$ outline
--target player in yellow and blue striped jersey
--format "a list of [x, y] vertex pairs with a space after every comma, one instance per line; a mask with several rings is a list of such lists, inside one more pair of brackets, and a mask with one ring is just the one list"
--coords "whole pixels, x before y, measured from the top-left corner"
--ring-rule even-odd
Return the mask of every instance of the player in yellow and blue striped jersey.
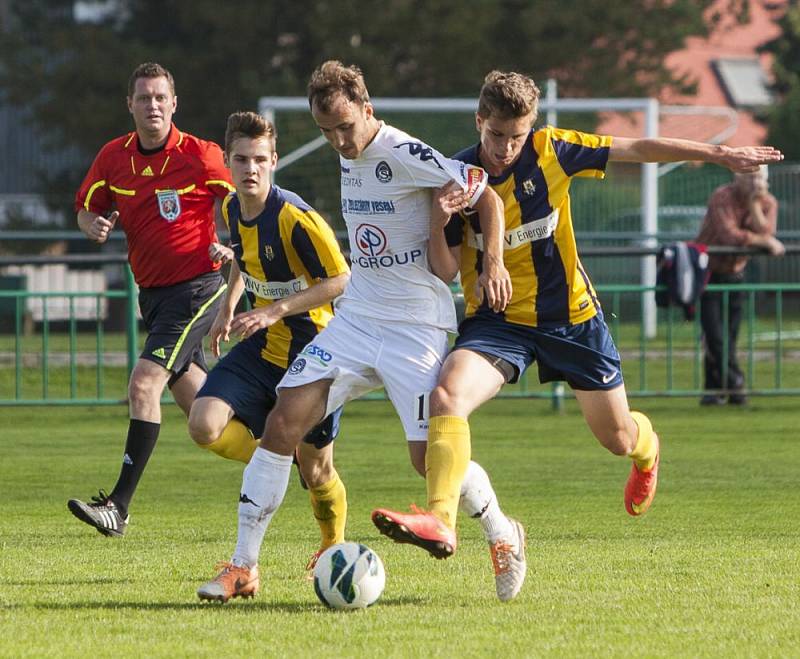
[[569, 187], [575, 176], [603, 178], [608, 161], [651, 162], [692, 161], [712, 162], [736, 171], [751, 171], [761, 164], [781, 160], [783, 154], [771, 147], [728, 147], [675, 139], [632, 139], [590, 134], [547, 126], [533, 131], [540, 93], [533, 80], [521, 74], [493, 71], [486, 76], [480, 95], [476, 122], [480, 142], [454, 156], [458, 160], [486, 169], [490, 186], [503, 200], [505, 208], [504, 262], [512, 280], [513, 295], [505, 311], [495, 312], [476, 294], [474, 284], [481, 271], [482, 238], [478, 213], [469, 208], [463, 192], [451, 188], [440, 192], [435, 203], [431, 242], [448, 240], [452, 271], [460, 269], [467, 303], [466, 318], [459, 327], [459, 336], [442, 369], [438, 385], [431, 394], [429, 443], [436, 440], [441, 417], [450, 432], [465, 436], [466, 442], [453, 445], [469, 446], [468, 414], [493, 397], [506, 382], [515, 382], [531, 363], [538, 362], [540, 382], [564, 380], [572, 387], [588, 425], [599, 441], [614, 454], [630, 456], [633, 463], [623, 499], [629, 515], [641, 515], [649, 508], [656, 490], [660, 445], [647, 416], [629, 410], [618, 353], [605, 323], [598, 298], [578, 255], [571, 216]]
[[[227, 458], [249, 463], [258, 445], [269, 412], [275, 404], [277, 385], [294, 359], [333, 317], [332, 300], [341, 294], [349, 277], [349, 269], [329, 225], [298, 196], [271, 183], [271, 176], [277, 162], [274, 127], [262, 117], [249, 111], [230, 115], [226, 133], [225, 155], [236, 190], [223, 204], [223, 214], [230, 231], [233, 256], [228, 289], [210, 333], [212, 352], [219, 357], [221, 341], [240, 334], [243, 339], [213, 368], [192, 407], [188, 423], [191, 436], [201, 446]], [[322, 533], [320, 552], [344, 539], [347, 503], [345, 489], [333, 465], [332, 443], [338, 431], [340, 407], [315, 426], [299, 445], [297, 455], [300, 472], [308, 486], [312, 507]], [[226, 564], [221, 574], [200, 593], [201, 598], [226, 601], [232, 596], [253, 596], [259, 588], [258, 569]], [[235, 315], [236, 304], [245, 293], [252, 309]], [[257, 505], [243, 494], [239, 506]], [[224, 253], [219, 246], [212, 246], [215, 258]]]

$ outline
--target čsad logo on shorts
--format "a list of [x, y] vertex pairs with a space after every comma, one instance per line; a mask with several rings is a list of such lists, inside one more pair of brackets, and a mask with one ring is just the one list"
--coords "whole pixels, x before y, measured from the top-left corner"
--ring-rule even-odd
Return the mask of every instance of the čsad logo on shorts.
[[304, 369], [306, 365], [306, 360], [302, 358], [296, 358], [290, 367], [288, 371], [292, 375], [301, 373]]
[[313, 344], [308, 344], [300, 353], [314, 360], [324, 367], [328, 366], [333, 358], [332, 354], [320, 347]]
[[380, 161], [376, 167], [375, 171], [375, 175], [378, 181], [382, 183], [387, 183], [392, 180], [393, 174], [391, 169], [389, 165], [386, 161]]
[[156, 191], [160, 215], [167, 221], [172, 222], [176, 220], [181, 214], [180, 198], [176, 190], [166, 189], [168, 190], [160, 190]]
[[387, 246], [386, 234], [378, 227], [370, 224], [360, 224], [355, 231], [355, 241], [358, 248], [362, 253], [368, 256], [377, 256], [384, 252]]

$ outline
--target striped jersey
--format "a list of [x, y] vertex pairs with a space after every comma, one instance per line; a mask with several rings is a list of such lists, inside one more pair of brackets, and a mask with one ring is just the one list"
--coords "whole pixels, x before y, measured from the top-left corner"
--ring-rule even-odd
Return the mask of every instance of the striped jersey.
[[[513, 295], [503, 315], [507, 321], [527, 326], [558, 327], [581, 323], [596, 315], [600, 308], [594, 289], [578, 257], [571, 215], [569, 190], [572, 176], [604, 178], [612, 138], [547, 126], [531, 132], [518, 160], [498, 177], [489, 176], [489, 184], [502, 199], [505, 207], [504, 261], [512, 279]], [[468, 316], [489, 309], [485, 302], [481, 306], [475, 295], [475, 285], [482, 268], [482, 239], [477, 213], [468, 209], [450, 220], [446, 232], [449, 246], [461, 245], [461, 275]], [[479, 143], [456, 154], [453, 158], [479, 166]]]
[[140, 151], [135, 131], [106, 143], [97, 155], [76, 195], [75, 211], [86, 210], [106, 216], [114, 210], [119, 211], [118, 225], [124, 230], [127, 239], [129, 261], [137, 284], [142, 287], [162, 287], [186, 281], [219, 268], [208, 256], [209, 245], [217, 240], [214, 212], [215, 201], [223, 198], [233, 190], [229, 173], [224, 164], [222, 151], [218, 145], [180, 131], [173, 125], [164, 148], [146, 155]]
[[[230, 232], [231, 245], [244, 282], [246, 294], [253, 308], [263, 307], [307, 288], [322, 279], [333, 277], [348, 272], [348, 266], [341, 252], [333, 232], [325, 221], [296, 194], [272, 185], [263, 211], [253, 220], [243, 219], [239, 200], [235, 192], [225, 199], [222, 209], [224, 218]], [[298, 353], [324, 328], [333, 316], [333, 306], [329, 303], [305, 312], [283, 318], [265, 330], [261, 357], [285, 370]]]

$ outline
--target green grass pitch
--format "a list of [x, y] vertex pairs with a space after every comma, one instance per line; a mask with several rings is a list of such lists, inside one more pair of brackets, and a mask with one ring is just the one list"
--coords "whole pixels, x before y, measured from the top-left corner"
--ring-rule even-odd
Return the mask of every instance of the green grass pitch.
[[356, 402], [346, 407], [336, 460], [349, 492], [348, 538], [369, 544], [384, 560], [388, 582], [380, 602], [364, 612], [332, 612], [318, 603], [303, 568], [319, 537], [305, 494], [293, 474], [285, 502], [270, 527], [262, 552], [262, 591], [255, 600], [201, 605], [194, 590], [214, 574], [215, 561], [229, 558], [235, 542], [237, 501], [242, 465], [221, 460], [192, 446], [177, 408], [166, 407], [161, 439], [134, 501], [127, 537], [106, 539], [72, 517], [64, 505], [69, 497], [87, 498], [102, 486], [110, 490], [118, 471], [127, 423], [125, 408], [5, 408], [0, 417], [0, 657], [184, 657], [266, 656], [285, 657], [677, 657], [790, 657], [800, 653], [800, 406], [795, 398], [754, 399], [747, 408], [699, 408], [695, 400], [636, 400], [635, 405], [651, 415], [663, 445], [659, 491], [650, 513], [638, 520], [625, 514], [621, 495], [630, 463], [607, 453], [589, 434], [572, 400], [559, 415], [543, 400], [503, 400], [490, 403], [473, 417], [473, 456], [490, 472], [504, 510], [524, 523], [528, 533], [529, 574], [519, 598], [507, 605], [496, 601], [488, 551], [475, 521], [461, 518], [459, 551], [448, 561], [435, 561], [418, 549], [380, 537], [368, 518], [372, 507], [424, 504], [424, 483], [410, 468], [400, 426], [387, 402]]

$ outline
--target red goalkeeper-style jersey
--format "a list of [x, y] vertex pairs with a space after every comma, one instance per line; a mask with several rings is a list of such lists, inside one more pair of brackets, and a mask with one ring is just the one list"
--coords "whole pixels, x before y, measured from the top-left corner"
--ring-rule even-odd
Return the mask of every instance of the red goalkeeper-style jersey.
[[180, 131], [173, 125], [164, 149], [150, 155], [143, 155], [138, 148], [138, 137], [135, 131], [109, 142], [100, 150], [76, 195], [75, 209], [92, 211], [106, 216], [115, 209], [119, 211], [118, 223], [125, 232], [128, 243], [128, 258], [137, 284], [142, 287], [162, 287], [185, 281], [219, 268], [208, 256], [208, 246], [217, 239], [214, 215], [214, 203], [217, 198], [223, 198], [233, 189], [229, 173], [224, 164], [222, 151], [218, 145]]

